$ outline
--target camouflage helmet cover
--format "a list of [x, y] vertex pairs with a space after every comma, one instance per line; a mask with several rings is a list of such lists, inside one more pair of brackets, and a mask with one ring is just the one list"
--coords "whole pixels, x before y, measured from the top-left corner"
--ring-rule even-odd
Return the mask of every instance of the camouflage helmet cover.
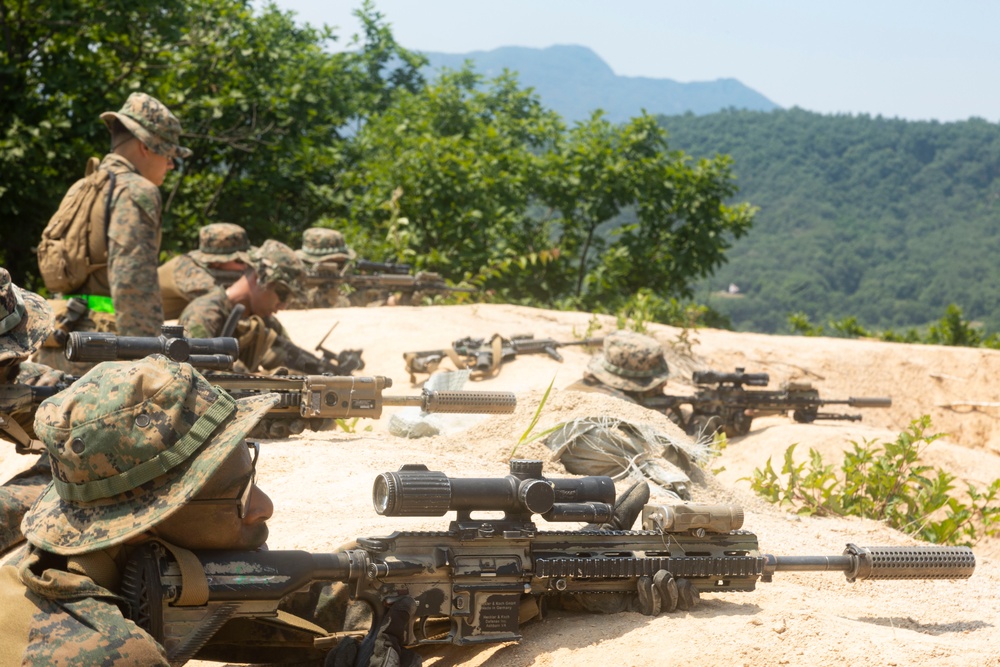
[[117, 119], [137, 138], [155, 153], [170, 158], [186, 158], [192, 156], [192, 150], [178, 145], [182, 131], [180, 122], [160, 101], [144, 93], [134, 92], [127, 99], [119, 112], [103, 112], [100, 117], [110, 129], [112, 119]]
[[246, 230], [241, 226], [231, 223], [214, 223], [203, 226], [199, 231], [199, 249], [186, 253], [199, 264], [205, 265], [237, 261], [250, 265], [250, 253], [251, 247]]
[[356, 255], [354, 251], [347, 247], [345, 239], [342, 233], [336, 230], [319, 227], [312, 227], [303, 232], [302, 248], [295, 253], [306, 263], [341, 262], [354, 259]]
[[292, 249], [279, 241], [269, 239], [259, 247], [252, 249], [250, 254], [251, 264], [256, 272], [258, 283], [265, 286], [270, 286], [276, 284], [283, 284], [297, 294], [299, 294], [301, 281], [305, 270], [302, 262]]
[[26, 539], [35, 546], [58, 554], [70, 555], [102, 550], [147, 531], [192, 499], [279, 397], [273, 393], [236, 400], [210, 383], [188, 364], [178, 363], [158, 354], [136, 362], [105, 362], [98, 365], [64, 391], [43, 402], [36, 413], [35, 430], [51, 457], [53, 481], [26, 515], [21, 526]]
[[10, 274], [6, 269], [0, 267], [0, 362], [16, 359], [23, 360], [35, 352], [52, 331], [53, 313], [46, 301], [36, 294], [20, 288], [13, 284]]
[[625, 330], [619, 330], [605, 337], [603, 352], [593, 356], [587, 369], [603, 383], [614, 388], [626, 391], [647, 391], [665, 383], [669, 374], [668, 366], [661, 345], [654, 338]]

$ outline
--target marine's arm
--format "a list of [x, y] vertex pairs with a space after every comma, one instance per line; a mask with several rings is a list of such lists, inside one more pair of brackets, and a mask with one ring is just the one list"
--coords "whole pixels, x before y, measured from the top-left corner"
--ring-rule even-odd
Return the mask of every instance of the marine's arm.
[[116, 317], [117, 334], [127, 336], [157, 336], [163, 323], [163, 309], [157, 273], [161, 228], [159, 190], [150, 183], [131, 179], [128, 184], [119, 183], [108, 225], [108, 273], [110, 290]]

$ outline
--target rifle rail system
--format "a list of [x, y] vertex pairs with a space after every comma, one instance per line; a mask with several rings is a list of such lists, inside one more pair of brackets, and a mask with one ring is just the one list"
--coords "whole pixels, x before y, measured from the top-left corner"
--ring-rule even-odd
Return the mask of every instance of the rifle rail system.
[[[839, 556], [778, 556], [760, 553], [756, 534], [742, 529], [743, 513], [738, 506], [698, 504], [644, 506], [642, 530], [599, 531], [595, 529], [539, 531], [531, 520], [536, 513], [551, 521], [608, 521], [616, 493], [609, 477], [548, 479], [541, 476], [541, 461], [513, 461], [507, 477], [457, 479], [416, 464], [377, 476], [372, 493], [376, 512], [385, 516], [440, 516], [452, 510], [458, 515], [446, 531], [406, 531], [356, 540], [356, 546], [332, 554], [299, 551], [205, 552], [196, 554], [208, 578], [206, 599], [196, 607], [182, 602], [188, 576], [168, 552], [154, 544], [139, 550], [126, 569], [123, 591], [132, 601], [133, 619], [165, 645], [170, 660], [178, 665], [190, 658], [237, 661], [248, 654], [238, 652], [251, 641], [255, 660], [321, 657], [342, 636], [284, 621], [278, 604], [286, 596], [318, 582], [346, 582], [353, 599], [365, 602], [374, 611], [370, 633], [377, 629], [386, 604], [407, 594], [417, 602], [416, 621], [409, 644], [479, 644], [520, 640], [519, 623], [541, 614], [547, 596], [635, 592], [639, 577], [666, 570], [705, 593], [749, 592], [778, 572], [843, 572], [849, 582], [868, 580], [963, 579], [973, 575], [976, 559], [968, 547], [920, 546], [859, 547], [851, 542]], [[502, 518], [474, 518], [472, 512], [503, 513]]]

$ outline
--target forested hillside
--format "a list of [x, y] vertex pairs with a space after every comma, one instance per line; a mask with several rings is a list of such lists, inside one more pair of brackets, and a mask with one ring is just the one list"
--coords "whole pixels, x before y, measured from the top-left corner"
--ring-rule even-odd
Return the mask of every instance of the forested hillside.
[[[818, 324], [855, 315], [866, 328], [899, 329], [923, 325], [940, 317], [949, 303], [960, 305], [966, 317], [983, 323], [990, 332], [1000, 330], [1000, 264], [997, 260], [1000, 242], [1000, 125], [977, 119], [956, 123], [917, 122], [866, 116], [827, 116], [796, 109], [772, 112], [728, 111], [705, 116], [685, 115], [659, 118], [667, 129], [671, 146], [698, 156], [725, 153], [732, 154], [740, 199], [760, 207], [753, 229], [728, 251], [729, 262], [700, 284], [695, 296], [730, 317], [736, 329], [769, 332], [788, 332], [788, 313], [802, 311]], [[739, 286], [742, 296], [719, 296], [732, 282]]]

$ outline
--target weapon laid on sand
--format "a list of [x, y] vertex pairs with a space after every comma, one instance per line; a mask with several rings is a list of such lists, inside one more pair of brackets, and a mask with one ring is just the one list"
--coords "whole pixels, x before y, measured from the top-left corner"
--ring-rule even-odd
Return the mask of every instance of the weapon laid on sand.
[[[270, 410], [255, 433], [256, 437], [281, 438], [307, 430], [327, 430], [334, 427], [336, 419], [366, 418], [379, 419], [384, 406], [416, 406], [430, 413], [509, 414], [516, 408], [516, 396], [510, 392], [480, 391], [424, 391], [418, 396], [384, 396], [383, 391], [392, 386], [392, 379], [384, 376], [361, 377], [317, 374], [299, 375], [268, 375], [203, 372], [207, 380], [225, 390], [235, 398], [267, 393], [279, 393], [280, 404]], [[228, 369], [238, 355], [238, 342], [232, 338], [197, 339], [167, 338], [168, 328], [164, 327], [164, 335], [146, 338], [119, 337], [113, 334], [72, 333], [66, 350], [67, 358], [73, 361], [103, 361], [141, 358], [150, 354], [198, 350], [199, 354], [176, 354], [175, 361], [204, 361], [208, 357], [200, 351], [223, 351], [230, 356]], [[317, 349], [323, 350], [321, 341]]]
[[860, 408], [879, 408], [892, 407], [891, 397], [852, 397], [845, 399], [823, 399], [809, 382], [787, 382], [778, 390], [748, 390], [744, 387], [766, 387], [770, 380], [768, 373], [746, 373], [743, 368], [736, 368], [735, 372], [695, 371], [692, 380], [698, 387], [694, 395], [683, 396], [667, 395], [641, 399], [641, 404], [649, 408], [664, 412], [691, 436], [712, 435], [721, 429], [729, 438], [747, 434], [755, 417], [790, 413], [797, 423], [810, 423], [820, 420], [861, 421], [861, 415], [819, 411], [822, 407], [830, 405], [843, 405]]
[[[366, 602], [373, 610], [372, 631], [378, 627], [387, 604], [407, 594], [417, 602], [417, 614], [408, 645], [494, 643], [520, 640], [519, 623], [540, 616], [548, 597], [614, 593], [635, 594], [640, 578], [665, 570], [703, 594], [753, 591], [757, 581], [769, 582], [776, 572], [840, 571], [851, 581], [889, 579], [964, 579], [974, 574], [975, 556], [968, 547], [860, 547], [849, 543], [841, 556], [777, 556], [760, 553], [756, 534], [741, 529], [744, 514], [738, 506], [698, 504], [646, 505], [642, 511], [642, 530], [538, 530], [532, 520], [535, 513], [550, 521], [605, 522], [611, 519], [616, 490], [610, 477], [543, 479], [541, 461], [514, 461], [504, 478], [454, 478], [415, 464], [377, 476], [372, 493], [376, 511], [383, 516], [438, 516], [457, 511], [447, 531], [394, 532], [387, 536], [358, 539], [354, 547], [334, 553], [310, 553], [302, 551], [197, 552], [197, 562], [182, 563], [155, 543], [138, 549], [124, 572], [123, 595], [131, 601], [132, 619], [163, 644], [173, 665], [193, 658], [242, 662], [321, 658], [345, 633], [329, 633], [277, 608], [281, 599], [316, 582], [346, 582], [353, 599]], [[501, 519], [474, 519], [471, 512], [504, 513]]]
[[557, 348], [568, 346], [595, 346], [603, 343], [603, 338], [588, 338], [576, 341], [559, 341], [549, 338], [536, 339], [533, 334], [518, 334], [507, 338], [495, 333], [490, 339], [467, 337], [454, 341], [451, 348], [404, 353], [403, 357], [412, 382], [416, 383], [416, 373], [433, 373], [444, 359], [449, 359], [457, 369], [470, 369], [475, 379], [489, 377], [497, 373], [504, 362], [513, 360], [519, 354], [531, 354], [544, 353], [560, 363], [563, 359]]

